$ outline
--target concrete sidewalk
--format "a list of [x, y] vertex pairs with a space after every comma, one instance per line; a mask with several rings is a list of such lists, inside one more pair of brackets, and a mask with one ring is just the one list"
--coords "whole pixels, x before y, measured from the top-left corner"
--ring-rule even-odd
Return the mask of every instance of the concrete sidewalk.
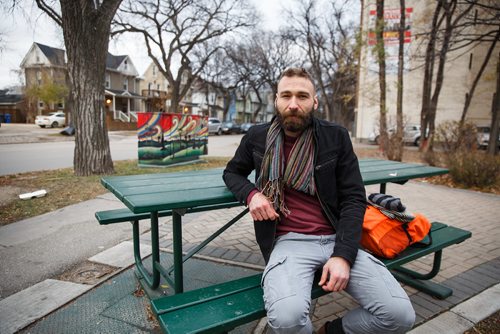
[[[0, 283], [3, 298], [0, 302], [0, 333], [13, 333], [19, 331], [33, 333], [55, 332], [50, 325], [59, 323], [58, 332], [75, 332], [69, 328], [79, 328], [78, 332], [117, 332], [156, 333], [159, 329], [148, 313], [148, 301], [137, 291], [137, 281], [132, 272], [133, 257], [130, 226], [126, 223], [100, 227], [93, 217], [93, 212], [122, 206], [109, 194], [100, 198], [0, 228], [0, 263], [3, 272], [9, 273]], [[410, 211], [424, 213], [431, 221], [438, 221], [472, 231], [472, 237], [461, 244], [446, 248], [443, 255], [442, 269], [434, 280], [453, 288], [455, 293], [445, 300], [434, 299], [409, 287], [405, 287], [417, 313], [417, 323], [412, 333], [460, 333], [500, 309], [500, 235], [497, 209], [500, 204], [500, 196], [438, 186], [415, 181], [404, 185], [389, 184], [386, 192], [401, 198]], [[246, 275], [262, 269], [264, 264], [255, 241], [252, 222], [249, 214], [201, 251], [199, 258], [188, 262], [185, 272], [195, 276], [209, 268], [210, 279], [203, 277], [197, 282], [228, 280], [234, 275]], [[33, 278], [28, 285], [10, 289], [16, 293], [5, 294], [9, 285], [5, 280], [13, 280], [29, 273], [39, 259], [43, 259], [42, 267], [56, 261], [56, 254], [71, 255], [71, 243], [87, 243], [95, 245], [80, 259], [87, 264], [80, 277], [87, 275], [93, 279], [76, 280], [70, 275]], [[183, 233], [184, 251], [208, 236], [243, 209], [243, 207], [186, 215], [183, 221]], [[324, 322], [341, 316], [357, 305], [346, 293], [333, 293], [317, 299], [312, 316], [315, 327], [321, 326]], [[170, 218], [161, 219], [160, 229], [162, 256], [168, 259], [171, 249], [171, 229]], [[92, 234], [92, 239], [56, 241], [75, 230]], [[430, 256], [414, 262], [410, 268], [428, 272], [432, 261]], [[108, 233], [119, 235], [114, 244], [100, 245], [100, 235]], [[260, 323], [251, 328], [239, 329], [239, 333], [262, 332], [264, 326]], [[142, 238], [144, 256], [148, 256], [149, 233], [143, 233]], [[367, 192], [378, 192], [378, 186], [368, 186]], [[112, 296], [104, 302], [97, 297], [107, 294]], [[33, 243], [46, 246], [31, 247]], [[28, 248], [32, 253], [24, 254]], [[97, 328], [94, 321], [102, 325]]]

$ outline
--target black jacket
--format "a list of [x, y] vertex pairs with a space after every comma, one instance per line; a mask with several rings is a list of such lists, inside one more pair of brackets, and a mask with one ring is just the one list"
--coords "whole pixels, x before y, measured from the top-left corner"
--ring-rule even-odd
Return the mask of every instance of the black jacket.
[[[345, 258], [352, 266], [357, 255], [366, 205], [366, 195], [360, 172], [357, 158], [353, 151], [352, 144], [346, 129], [333, 123], [313, 118], [314, 137], [315, 143], [314, 174], [318, 195], [324, 214], [333, 226], [336, 232], [336, 243], [332, 256], [339, 256]], [[223, 174], [223, 179], [228, 187], [242, 204], [246, 204], [246, 198], [256, 186], [246, 178], [252, 171], [256, 171], [256, 180], [259, 175], [265, 147], [266, 136], [271, 123], [261, 124], [250, 128], [247, 134], [243, 137], [234, 157], [229, 161]], [[268, 221], [256, 221], [254, 224], [257, 241], [267, 264], [274, 242], [276, 227], [276, 222]]]

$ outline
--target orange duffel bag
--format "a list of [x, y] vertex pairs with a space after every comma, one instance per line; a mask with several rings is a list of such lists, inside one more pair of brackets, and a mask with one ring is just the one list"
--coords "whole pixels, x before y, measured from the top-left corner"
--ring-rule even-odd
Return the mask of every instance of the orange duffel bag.
[[[405, 223], [396, 219], [391, 219], [374, 206], [368, 204], [365, 214], [363, 225], [361, 244], [365, 249], [377, 256], [387, 258], [394, 258], [411, 244], [418, 243], [424, 239], [429, 233], [431, 225], [427, 218], [420, 214], [416, 214], [414, 219]], [[428, 246], [432, 241], [431, 239], [428, 243], [421, 243], [424, 246]]]

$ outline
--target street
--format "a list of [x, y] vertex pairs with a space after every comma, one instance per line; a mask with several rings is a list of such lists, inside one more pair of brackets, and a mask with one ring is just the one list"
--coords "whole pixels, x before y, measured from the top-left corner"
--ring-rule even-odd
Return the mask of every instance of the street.
[[[0, 154], [1, 158], [0, 169], [0, 175], [8, 175], [17, 173], [64, 168], [73, 167], [74, 143], [74, 138], [58, 134], [63, 128], [53, 129], [42, 129], [32, 124], [2, 124], [0, 131]], [[137, 139], [133, 131], [126, 132], [109, 132], [111, 154], [113, 161], [137, 159]], [[209, 136], [208, 156], [232, 156], [241, 140], [242, 135], [229, 135], [225, 136]]]

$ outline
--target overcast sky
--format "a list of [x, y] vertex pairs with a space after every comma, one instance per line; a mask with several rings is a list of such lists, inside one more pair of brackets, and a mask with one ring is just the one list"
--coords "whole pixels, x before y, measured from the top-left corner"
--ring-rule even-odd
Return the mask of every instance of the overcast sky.
[[[19, 85], [19, 76], [12, 71], [19, 70], [20, 64], [34, 42], [36, 42], [58, 48], [64, 49], [64, 44], [61, 30], [44, 14], [43, 14], [33, 5], [34, 1], [25, 1], [26, 5], [24, 9], [25, 15], [17, 11], [15, 15], [5, 13], [0, 11], [0, 34], [0, 38], [5, 41], [6, 48], [0, 54], [0, 89], [15, 85]], [[150, 62], [146, 52], [140, 42], [140, 39], [134, 38], [122, 38], [118, 41], [110, 41], [109, 50], [113, 55], [129, 55], [137, 69], [139, 76], [143, 74]], [[263, 14], [265, 28], [274, 29], [279, 24], [281, 3], [285, 3], [284, 0], [251, 0]]]

